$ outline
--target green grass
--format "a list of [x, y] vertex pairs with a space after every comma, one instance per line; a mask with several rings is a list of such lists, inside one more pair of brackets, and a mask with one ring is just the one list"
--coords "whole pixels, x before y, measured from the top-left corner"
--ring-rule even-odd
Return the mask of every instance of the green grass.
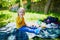
[[43, 12], [37, 13], [27, 12], [25, 16], [25, 18], [27, 21], [31, 21], [38, 20], [38, 19], [43, 20], [49, 16], [56, 17], [60, 20], [60, 14], [56, 13], [54, 13], [44, 14]]
[[[47, 15], [48, 14], [43, 14], [43, 12], [38, 12], [40, 13], [34, 12], [26, 12], [25, 17], [24, 15], [25, 19], [26, 23], [27, 22], [39, 20], [39, 19], [42, 20], [43, 20], [49, 16], [58, 17], [59, 21], [60, 19], [60, 15], [59, 17], [60, 14], [56, 13], [50, 13]], [[17, 18], [17, 13], [9, 11], [10, 10], [1, 10], [0, 13], [0, 27], [2, 27], [6, 25], [10, 22], [15, 22], [16, 16]], [[45, 39], [38, 38], [36, 39], [39, 40], [45, 40]], [[55, 38], [57, 39], [53, 39], [56, 40], [60, 40], [59, 38]], [[47, 40], [48, 40], [50, 39], [46, 39]], [[32, 40], [32, 39], [31, 38], [31, 40]]]
[[8, 11], [9, 10], [1, 10], [0, 13], [0, 28], [6, 25], [10, 22], [14, 22], [16, 20], [13, 18], [17, 17], [16, 16], [15, 17], [16, 13]]
[[[24, 15], [25, 19], [26, 22], [40, 20], [38, 19], [43, 20], [49, 16], [57, 17], [60, 21], [60, 15], [59, 17], [60, 14], [56, 13], [53, 13], [45, 14], [42, 12], [36, 13], [38, 12], [26, 12], [25, 17]], [[5, 25], [9, 22], [15, 22], [15, 21], [17, 14], [16, 12], [12, 12], [8, 10], [1, 10], [0, 13], [0, 27], [4, 26]]]
[[37, 37], [32, 40], [60, 40], [60, 38], [53, 38], [55, 39], [47, 38], [40, 38], [38, 37], [37, 39]]

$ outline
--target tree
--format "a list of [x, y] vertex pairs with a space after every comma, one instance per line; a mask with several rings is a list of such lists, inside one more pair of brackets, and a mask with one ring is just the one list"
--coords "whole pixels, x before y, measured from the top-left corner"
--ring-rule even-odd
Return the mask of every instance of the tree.
[[27, 9], [30, 9], [31, 5], [31, 0], [27, 0]]
[[7, 8], [11, 5], [15, 4], [16, 0], [0, 0], [0, 7], [3, 8]]
[[51, 2], [51, 0], [48, 0], [46, 4], [44, 9], [44, 13], [47, 14], [48, 13]]
[[23, 2], [24, 1], [20, 0], [20, 7], [23, 7]]

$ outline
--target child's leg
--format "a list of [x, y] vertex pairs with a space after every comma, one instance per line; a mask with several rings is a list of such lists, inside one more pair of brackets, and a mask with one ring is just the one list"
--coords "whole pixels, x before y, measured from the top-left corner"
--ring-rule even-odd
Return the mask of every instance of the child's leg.
[[19, 29], [20, 31], [29, 32], [34, 33], [34, 29], [32, 29], [28, 27], [22, 27]]
[[21, 27], [19, 30], [21, 31], [33, 33], [38, 34], [40, 33], [41, 28], [33, 29], [32, 29], [28, 27]]
[[34, 29], [38, 29], [37, 28], [36, 26], [32, 26], [28, 28]]

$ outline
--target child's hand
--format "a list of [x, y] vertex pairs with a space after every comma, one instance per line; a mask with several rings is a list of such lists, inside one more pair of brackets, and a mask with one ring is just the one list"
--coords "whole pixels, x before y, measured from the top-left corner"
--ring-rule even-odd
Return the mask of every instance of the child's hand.
[[46, 28], [46, 26], [41, 26], [42, 28]]
[[42, 23], [41, 26], [42, 28], [46, 28], [46, 24], [44, 23]]

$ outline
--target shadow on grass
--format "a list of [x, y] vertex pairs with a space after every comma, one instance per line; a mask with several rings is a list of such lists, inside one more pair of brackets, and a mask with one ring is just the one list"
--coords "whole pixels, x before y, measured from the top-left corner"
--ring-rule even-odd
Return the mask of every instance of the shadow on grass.
[[[44, 12], [43, 11], [37, 12], [29, 10], [27, 12], [34, 14], [42, 14], [42, 16], [45, 15], [45, 17], [46, 17], [51, 16], [59, 19], [60, 22], [60, 13], [56, 12], [58, 13], [50, 12], [48, 14], [44, 14]], [[46, 15], [47, 15], [48, 16], [46, 16]]]
[[48, 15], [52, 16], [53, 17], [58, 18], [58, 21], [60, 21], [60, 13], [49, 13]]
[[44, 14], [44, 12], [42, 11], [37, 11], [39, 12], [31, 10], [29, 9], [30, 10], [26, 10], [26, 12], [35, 13], [40, 14]]
[[3, 14], [1, 11], [0, 16], [0, 28], [6, 25], [8, 22], [7, 20], [12, 17], [11, 16], [10, 14]]
[[60, 37], [52, 39], [53, 38], [42, 38], [35, 36], [35, 37], [31, 39], [36, 40], [60, 40]]
[[1, 13], [0, 16], [0, 21], [4, 20], [5, 19], [11, 18], [11, 15], [9, 14], [5, 14]]

